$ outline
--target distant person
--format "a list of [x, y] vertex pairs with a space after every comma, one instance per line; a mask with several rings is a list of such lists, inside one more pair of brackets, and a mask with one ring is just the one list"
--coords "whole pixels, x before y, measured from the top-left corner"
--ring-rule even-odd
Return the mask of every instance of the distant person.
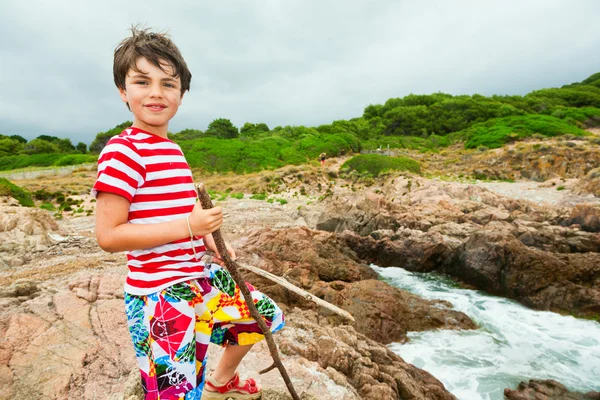
[[[191, 74], [177, 47], [165, 34], [132, 28], [132, 35], [121, 42], [114, 52], [114, 80], [122, 99], [133, 114], [133, 125], [109, 140], [98, 159], [98, 176], [92, 190], [97, 199], [96, 220], [96, 236], [100, 247], [109, 252], [127, 251], [129, 273], [125, 282], [124, 295], [128, 325], [141, 374], [145, 399], [258, 399], [261, 395], [261, 389], [253, 379], [240, 379], [236, 369], [253, 344], [263, 339], [262, 331], [250, 315], [245, 302], [229, 273], [216, 263], [204, 264], [202, 257], [208, 249], [218, 254], [212, 235], [224, 222], [221, 207], [203, 210], [198, 202], [191, 171], [179, 146], [167, 137], [169, 121], [175, 116], [185, 93], [190, 88]], [[254, 303], [260, 302], [264, 320], [273, 333], [284, 326], [284, 317], [279, 307], [268, 297], [250, 287]], [[206, 358], [209, 341], [225, 347], [216, 369], [206, 376]], [[236, 258], [233, 249], [227, 244], [231, 257]]]
[[319, 158], [321, 166], [324, 166], [325, 165], [326, 153], [321, 153], [319, 156]]

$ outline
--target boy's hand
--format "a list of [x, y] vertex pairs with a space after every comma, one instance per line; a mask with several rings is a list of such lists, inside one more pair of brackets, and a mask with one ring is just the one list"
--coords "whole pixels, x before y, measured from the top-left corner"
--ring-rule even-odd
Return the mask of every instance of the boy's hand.
[[[213, 238], [212, 235], [207, 235], [202, 238], [207, 249], [215, 253], [212, 261], [224, 267], [224, 262], [219, 253]], [[237, 256], [234, 250], [229, 243], [225, 241], [225, 245], [228, 253], [229, 253], [231, 260], [235, 260]]]
[[216, 207], [206, 210], [203, 209], [198, 201], [194, 207], [192, 212], [189, 217], [190, 226], [194, 235], [199, 236], [204, 236], [213, 232], [220, 228], [223, 222], [223, 216], [221, 207]]

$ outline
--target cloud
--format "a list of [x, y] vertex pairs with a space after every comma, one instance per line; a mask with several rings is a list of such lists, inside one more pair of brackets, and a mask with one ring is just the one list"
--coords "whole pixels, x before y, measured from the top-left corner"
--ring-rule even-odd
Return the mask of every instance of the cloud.
[[454, 94], [523, 94], [536, 89], [580, 81], [600, 69], [600, 3], [593, 0], [467, 1], [327, 1], [195, 2], [122, 1], [87, 2], [34, 0], [27, 2], [4, 2], [0, 7], [0, 87], [0, 133], [21, 135], [30, 139], [40, 134], [50, 134], [88, 143], [99, 133], [132, 117], [119, 99], [112, 80], [112, 56], [115, 46], [128, 34], [127, 27], [136, 22], [161, 30], [168, 29], [186, 59], [193, 74], [192, 86], [170, 128], [173, 133], [185, 128], [205, 129], [210, 120], [224, 116], [239, 126], [248, 121], [279, 125], [314, 125], [360, 116], [366, 105], [413, 93], [447, 92]]

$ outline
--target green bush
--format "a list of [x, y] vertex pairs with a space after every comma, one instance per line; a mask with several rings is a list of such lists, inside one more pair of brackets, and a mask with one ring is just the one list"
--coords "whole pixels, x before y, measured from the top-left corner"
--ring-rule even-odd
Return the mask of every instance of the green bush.
[[256, 193], [250, 197], [250, 199], [257, 200], [265, 200], [267, 196], [265, 193]]
[[44, 203], [40, 205], [40, 208], [46, 210], [51, 211], [55, 211], [56, 209], [56, 207], [51, 203]]
[[408, 171], [420, 174], [420, 166], [418, 162], [412, 159], [405, 157], [390, 157], [373, 154], [364, 154], [354, 157], [345, 162], [342, 166], [342, 169], [354, 170], [362, 174], [369, 174], [373, 176], [377, 176], [386, 171]]
[[96, 155], [78, 154], [71, 154], [69, 155], [65, 155], [58, 159], [52, 164], [55, 166], [66, 166], [77, 165], [87, 163], [93, 163], [97, 162], [98, 157]]
[[84, 163], [95, 163], [98, 157], [93, 155], [75, 154], [51, 153], [45, 153], [43, 154], [21, 155], [8, 156], [0, 157], [0, 171], [5, 170], [9, 170], [32, 167], [44, 167], [57, 166], [78, 165]]
[[277, 199], [276, 201], [280, 203], [282, 205], [284, 205], [288, 203], [289, 202], [285, 199]]
[[476, 148], [480, 146], [484, 146], [490, 148], [497, 148], [509, 142], [531, 136], [536, 133], [549, 137], [566, 134], [571, 134], [577, 136], [581, 136], [586, 134], [584, 131], [557, 118], [545, 115], [526, 115], [520, 116], [493, 119], [473, 126], [461, 132], [452, 135], [465, 140], [465, 148]]
[[4, 178], [0, 178], [0, 196], [9, 196], [15, 199], [23, 206], [29, 207], [33, 207], [34, 205], [31, 194], [26, 190], [14, 184], [8, 180]]
[[232, 198], [238, 199], [242, 199], [244, 198], [244, 194], [242, 193], [231, 193], [230, 196]]

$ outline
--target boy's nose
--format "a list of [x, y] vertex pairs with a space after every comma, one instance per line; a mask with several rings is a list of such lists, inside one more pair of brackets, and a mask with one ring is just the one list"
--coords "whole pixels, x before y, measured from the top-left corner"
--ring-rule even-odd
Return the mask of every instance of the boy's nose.
[[150, 96], [153, 97], [162, 97], [162, 88], [160, 84], [156, 85], [151, 85]]

